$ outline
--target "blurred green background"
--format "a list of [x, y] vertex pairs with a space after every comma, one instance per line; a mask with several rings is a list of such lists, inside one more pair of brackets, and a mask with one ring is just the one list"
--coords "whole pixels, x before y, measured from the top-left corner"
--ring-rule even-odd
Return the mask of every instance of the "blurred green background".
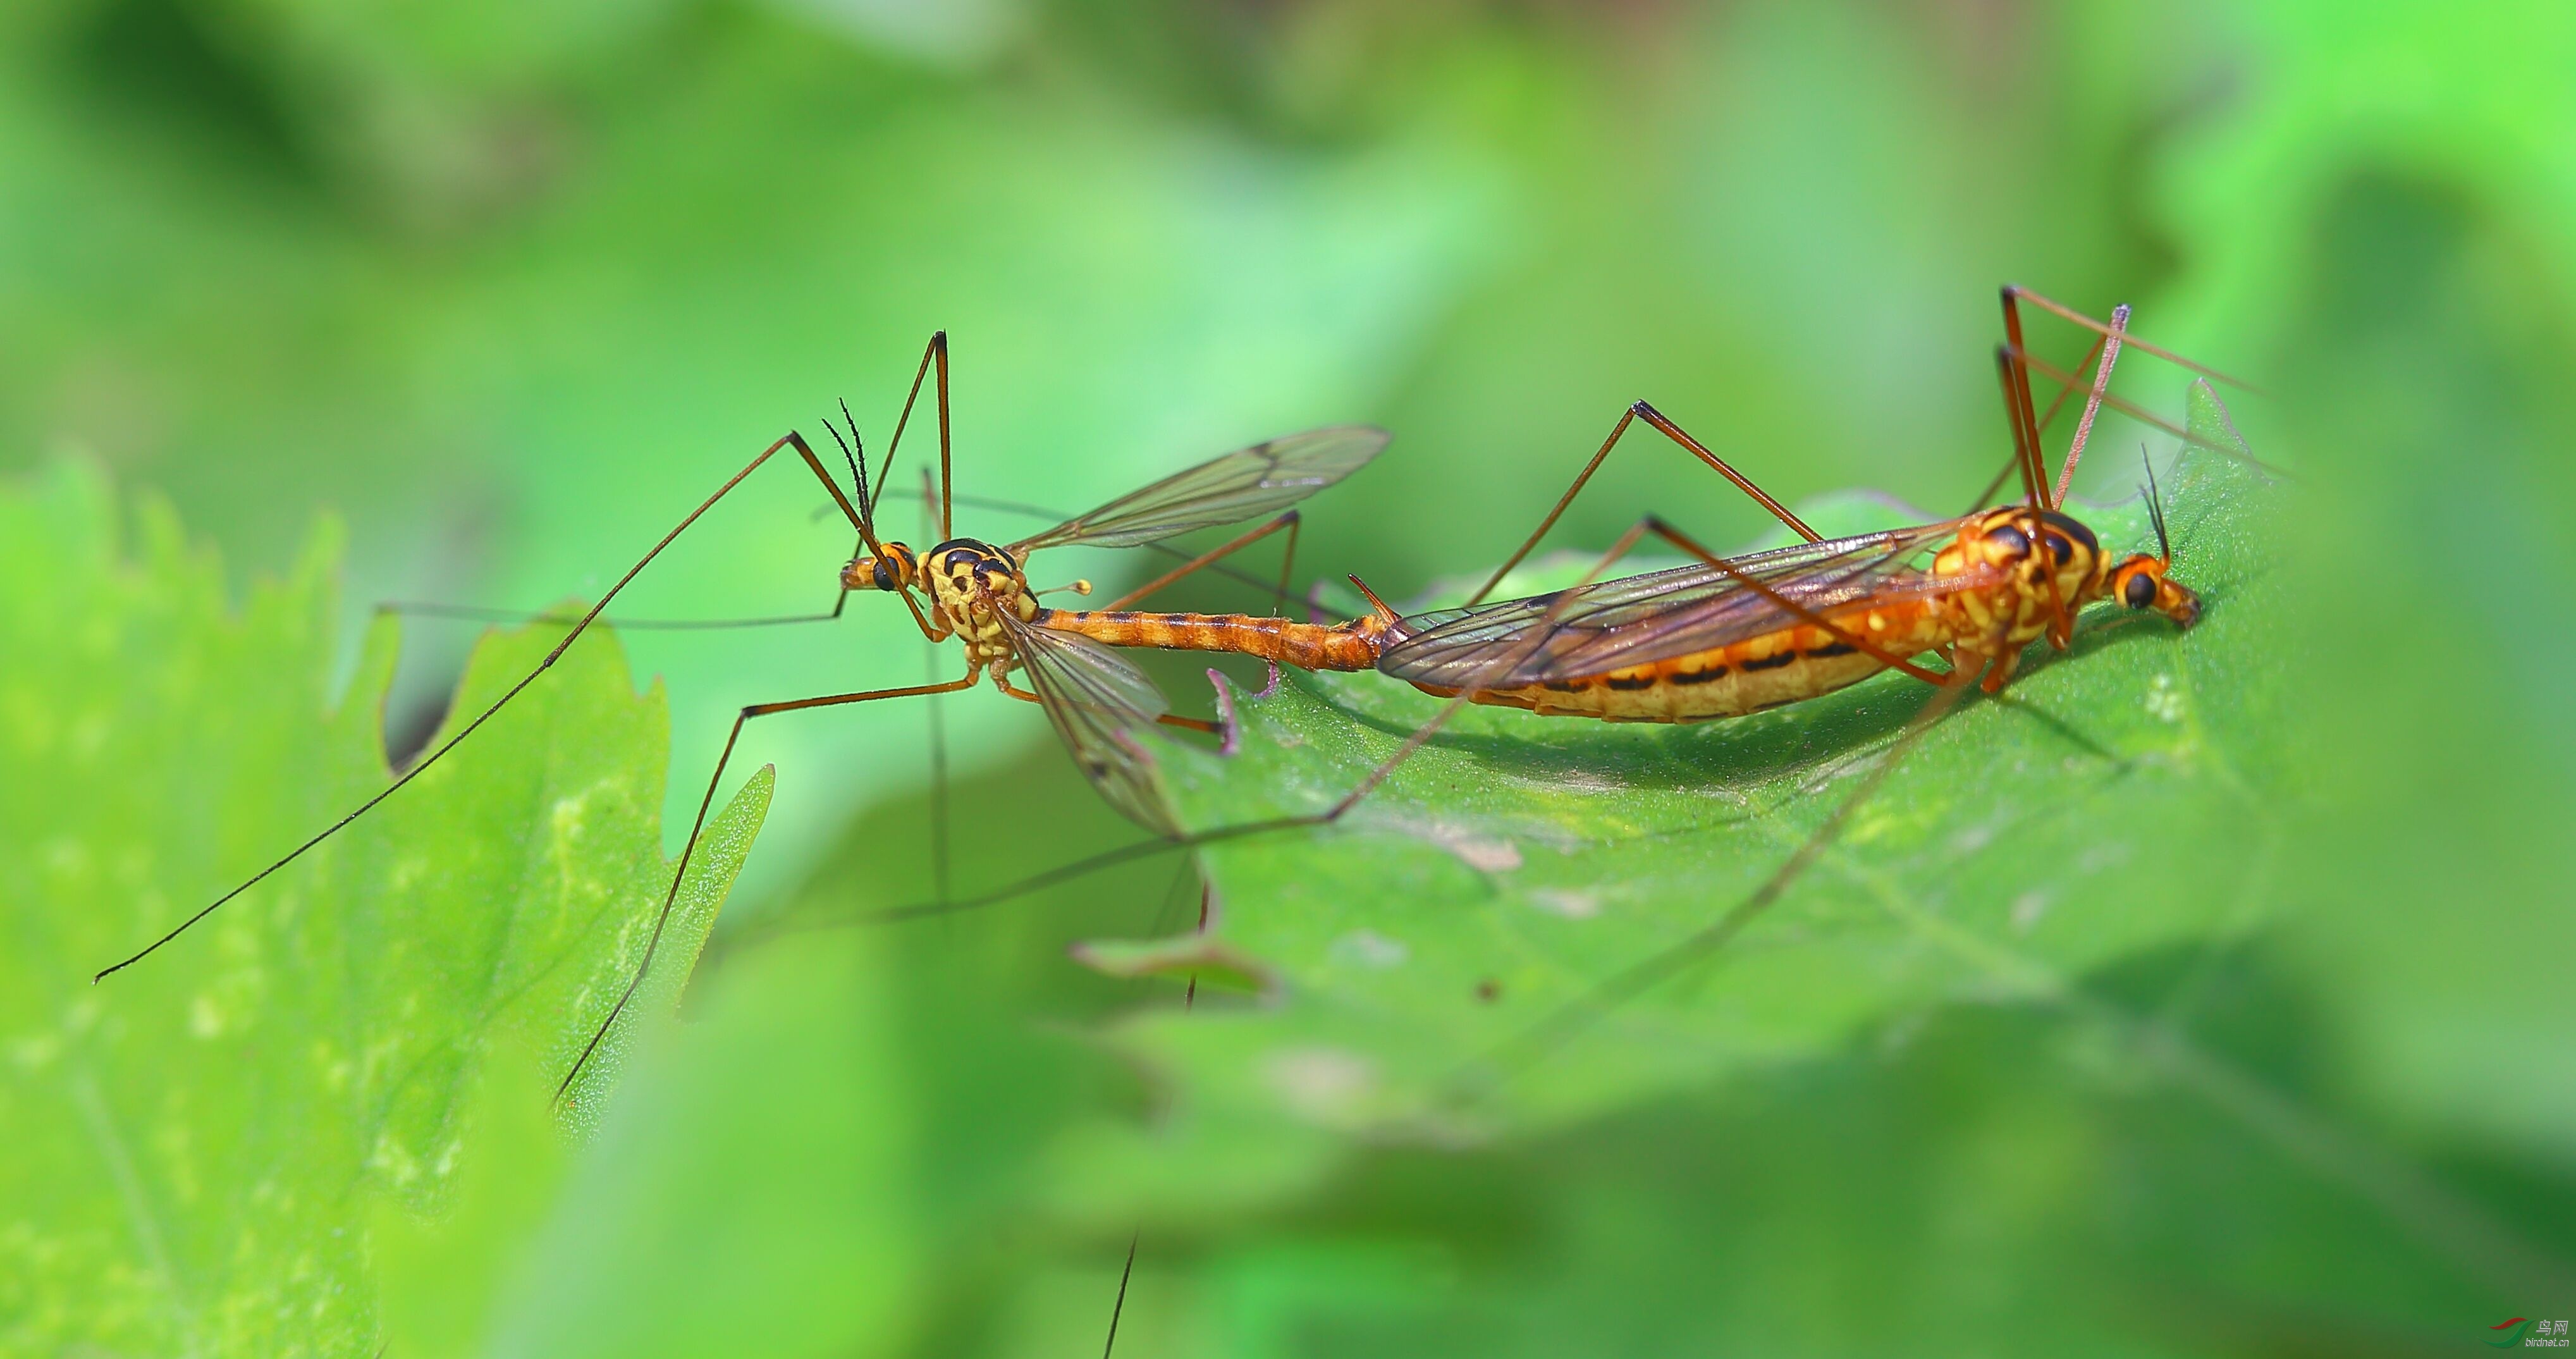
[[[2104, 1226], [2079, 1194], [2038, 1212], [1934, 1211], [1963, 1161], [2008, 1199], [2033, 1129], [2105, 1114], [2122, 1080], [2055, 1057], [2045, 1023], [2005, 1010], [1940, 1017], [1942, 1038], [1900, 1060], [1850, 1057], [1499, 1148], [1348, 1148], [1336, 1174], [1159, 1215], [1141, 1253], [1122, 1354], [1442, 1352], [1459, 1301], [1508, 1291], [1529, 1317], [1485, 1352], [2455, 1352], [2501, 1317], [2576, 1313], [2576, 1002], [2570, 1002], [2575, 531], [2576, 20], [2562, 5], [1502, 4], [584, 0], [554, 5], [307, 0], [26, 0], [0, 13], [0, 471], [69, 452], [168, 494], [239, 579], [284, 569], [318, 511], [349, 524], [348, 616], [390, 597], [532, 607], [602, 589], [674, 519], [772, 438], [846, 399], [880, 441], [931, 329], [953, 337], [959, 489], [1075, 511], [1197, 457], [1312, 423], [1373, 419], [1398, 435], [1380, 463], [1311, 506], [1302, 575], [1355, 571], [1405, 594], [1498, 560], [1632, 399], [1649, 398], [1788, 499], [1859, 485], [1948, 511], [1981, 486], [2004, 452], [1990, 369], [1997, 283], [2017, 280], [2096, 313], [2132, 301], [2140, 333], [2263, 384], [2233, 408], [2255, 449], [2298, 472], [2299, 512], [2278, 527], [2305, 621], [2278, 642], [2303, 697], [2288, 769], [2294, 847], [2263, 867], [2244, 1025], [2301, 1058], [2348, 1136], [2512, 1226], [2520, 1268], [2452, 1315], [2363, 1314], [2337, 1289], [2212, 1301], [2160, 1289], [2155, 1267], [2233, 1232], [2225, 1212]], [[1152, 1087], [1067, 1034], [1140, 998], [1062, 961], [1065, 940], [1185, 923], [1195, 894], [1166, 864], [1070, 889], [1025, 911], [859, 944], [710, 968], [694, 1043], [639, 1070], [613, 1136], [554, 1159], [541, 1129], [512, 1144], [522, 1231], [489, 1250], [389, 1250], [388, 1314], [415, 1336], [517, 1351], [1088, 1353], [1104, 1325], [1135, 1205], [1084, 1201], [1052, 1128], [1144, 1122]], [[920, 711], [782, 719], [736, 759], [780, 764], [778, 801], [730, 916], [749, 920], [793, 897], [908, 902], [927, 891]], [[909, 623], [862, 600], [832, 628], [626, 639], [673, 690], [672, 806], [684, 816], [736, 706], [919, 679]], [[825, 604], [848, 545], [787, 466], [746, 486], [627, 596], [639, 616], [766, 614]], [[1008, 807], [1028, 862], [1055, 862], [1129, 834], [1064, 766], [1035, 712], [974, 693], [941, 706], [964, 805]], [[1649, 507], [1721, 544], [1752, 539], [1761, 515], [1663, 445], [1639, 443], [1565, 520], [1561, 541], [1598, 547]], [[2215, 1116], [2180, 1099], [2127, 1192], [2271, 1217], [2309, 1211]], [[393, 725], [425, 729], [474, 629], [410, 627]], [[600, 1204], [658, 1195], [694, 1235], [581, 1238]], [[849, 1166], [819, 1133], [856, 1109], [902, 1133]], [[2125, 370], [2124, 391], [2171, 411], [2172, 374]], [[2095, 459], [2078, 492], [2126, 493], [2126, 456]], [[1019, 1082], [1030, 1033], [1049, 1034], [1052, 1083]], [[1178, 604], [1252, 603], [1213, 583]]]

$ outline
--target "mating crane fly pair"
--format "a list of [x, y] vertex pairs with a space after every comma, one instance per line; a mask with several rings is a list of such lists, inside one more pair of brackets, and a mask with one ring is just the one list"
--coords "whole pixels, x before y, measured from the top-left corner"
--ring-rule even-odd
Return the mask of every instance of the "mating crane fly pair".
[[[2005, 290], [2008, 342], [1997, 355], [2024, 496], [2019, 502], [1920, 527], [1825, 540], [1718, 456], [1642, 401], [1625, 413], [1546, 518], [1465, 607], [1406, 618], [1366, 591], [1374, 612], [1335, 626], [1276, 617], [1135, 612], [1127, 604], [1284, 528], [1293, 564], [1297, 501], [1346, 477], [1381, 451], [1386, 433], [1360, 425], [1316, 430], [1229, 453], [1007, 546], [953, 536], [947, 356], [944, 332], [928, 344], [876, 476], [870, 478], [854, 423], [841, 447], [853, 487], [847, 493], [811, 446], [793, 431], [772, 444], [690, 511], [575, 622], [535, 668], [382, 791], [98, 978], [135, 963], [373, 808], [462, 743], [550, 667], [666, 547], [782, 449], [794, 449], [859, 536], [840, 587], [895, 594], [930, 641], [961, 640], [967, 668], [956, 680], [750, 705], [735, 718], [635, 972], [563, 1081], [567, 1090], [647, 976], [743, 724], [778, 713], [961, 691], [988, 677], [1005, 695], [1039, 704], [1086, 777], [1122, 812], [1165, 838], [1184, 842], [1338, 820], [1469, 701], [1609, 720], [1686, 722], [1755, 712], [1831, 692], [1889, 667], [1952, 690], [1981, 675], [1989, 693], [2008, 682], [2022, 647], [2043, 637], [2063, 649], [2078, 610], [2105, 598], [2190, 626], [2198, 600], [2166, 574], [2172, 560], [2157, 506], [2158, 552], [2113, 560], [2085, 527], [2062, 511], [2065, 487], [2100, 409], [2108, 405], [2179, 435], [2183, 431], [2108, 394], [2109, 375], [2124, 342], [2214, 378], [2221, 375], [2127, 336], [2125, 306], [2105, 325], [2023, 290]], [[1158, 688], [1111, 647], [1151, 647], [1244, 654], [1307, 670], [1378, 670], [1450, 701], [1331, 807], [1313, 814], [1184, 836], [1165, 801], [1145, 735], [1157, 725], [1211, 726], [1172, 714]], [[1643, 419], [1745, 491], [1807, 541], [1779, 551], [1723, 559], [1658, 519], [1641, 520], [1573, 588], [1527, 599], [1481, 602], [1549, 530], [1637, 419]], [[1052, 546], [1136, 546], [1275, 512], [1277, 517], [1097, 610], [1047, 609], [1025, 574], [1030, 555]], [[935, 371], [940, 444], [935, 545], [922, 551], [877, 535], [874, 512], [925, 379]], [[2102, 337], [2070, 373], [2028, 355], [2020, 340], [2019, 299], [2068, 318]], [[2038, 440], [2089, 364], [2094, 370], [2081, 421], [2052, 496]], [[1695, 564], [1624, 579], [1599, 579], [1649, 534], [1690, 553]], [[2029, 375], [2037, 370], [2061, 387], [2046, 416], [2036, 412]], [[1928, 652], [1948, 662], [1944, 672], [1917, 663]]]

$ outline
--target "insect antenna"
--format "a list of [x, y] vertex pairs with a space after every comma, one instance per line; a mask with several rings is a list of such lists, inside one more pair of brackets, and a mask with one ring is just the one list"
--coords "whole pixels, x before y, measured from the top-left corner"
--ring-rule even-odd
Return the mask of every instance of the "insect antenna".
[[838, 404], [850, 435], [850, 445], [843, 448], [864, 513], [873, 521], [875, 498], [868, 492], [869, 483], [864, 470], [864, 444], [844, 397]]
[[857, 526], [868, 551], [880, 554], [883, 550], [873, 531], [874, 503], [868, 492], [869, 483], [862, 465], [863, 444], [859, 444], [858, 432], [844, 400], [841, 407], [844, 417], [850, 421], [849, 436], [845, 441], [842, 431], [826, 415], [824, 424], [842, 450], [852, 470], [857, 494]]
[[2158, 539], [2160, 563], [2170, 567], [2172, 559], [2167, 523], [2146, 445], [2142, 441], [2141, 448], [2142, 467], [2147, 479], [2146, 492], [2150, 518]]

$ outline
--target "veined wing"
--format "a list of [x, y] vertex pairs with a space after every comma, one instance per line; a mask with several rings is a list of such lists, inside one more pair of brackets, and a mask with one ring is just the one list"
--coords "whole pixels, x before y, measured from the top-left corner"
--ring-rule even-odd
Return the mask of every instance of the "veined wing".
[[1229, 453], [1164, 479], [1010, 546], [1015, 558], [1040, 548], [1080, 543], [1101, 546], [1134, 546], [1201, 528], [1232, 523], [1286, 507], [1347, 476], [1373, 458], [1390, 439], [1386, 431], [1372, 426], [1333, 426], [1287, 436]]
[[1079, 768], [1110, 804], [1149, 829], [1172, 838], [1181, 834], [1162, 787], [1158, 768], [1145, 739], [1169, 703], [1148, 677], [1108, 647], [1077, 634], [1034, 627], [1004, 612], [1001, 616], [1029, 688], [1041, 698], [1044, 711]]
[[[1797, 624], [1800, 616], [1735, 575], [1703, 563], [1527, 598], [1406, 618], [1407, 636], [1381, 653], [1378, 669], [1392, 677], [1440, 688], [1495, 689], [1585, 677], [1723, 646]], [[1929, 597], [1989, 583], [1982, 573], [1936, 578], [1926, 570], [1923, 555], [1955, 536], [1961, 521], [1818, 541], [1729, 560], [1737, 571], [1808, 610], [1826, 614], [1867, 600], [1884, 601]]]

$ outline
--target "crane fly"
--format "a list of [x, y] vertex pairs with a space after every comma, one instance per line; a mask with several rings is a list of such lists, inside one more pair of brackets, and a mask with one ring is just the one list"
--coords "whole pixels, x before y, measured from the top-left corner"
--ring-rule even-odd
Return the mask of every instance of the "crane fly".
[[[1836, 691], [1890, 667], [1937, 685], [1974, 670], [1989, 694], [2007, 684], [2026, 645], [2044, 638], [2061, 650], [2071, 641], [2073, 615], [2094, 602], [2110, 600], [2190, 627], [2200, 615], [2198, 596], [2170, 576], [2171, 549], [2156, 505], [2157, 552], [2114, 557], [2048, 490], [2031, 443], [2020, 441], [2027, 500], [1919, 526], [1825, 540], [1784, 510], [1779, 516], [1805, 543], [1731, 559], [1719, 558], [1658, 518], [1643, 519], [1593, 571], [1596, 575], [1646, 536], [1657, 536], [1699, 559], [1692, 564], [1539, 596], [1400, 618], [1381, 615], [1390, 637], [1376, 668], [1441, 697], [1615, 721], [1689, 722], [1761, 712]], [[2037, 429], [2025, 376], [2016, 367], [2004, 376], [2017, 433]], [[2091, 407], [2070, 449], [2061, 488], [2081, 455]], [[1934, 672], [1911, 658], [1938, 655], [1948, 669]], [[2117, 350], [2106, 346], [2099, 381], [2105, 383]], [[2116, 337], [2125, 326], [2125, 307], [2108, 327]], [[1661, 418], [1643, 404], [1631, 414]]]
[[[2019, 500], [1926, 524], [1829, 540], [1648, 402], [1630, 406], [1545, 517], [1464, 606], [1404, 616], [1353, 577], [1374, 612], [1335, 626], [1171, 615], [1051, 614], [1038, 626], [1073, 629], [1110, 644], [1239, 651], [1314, 670], [1374, 670], [1450, 701], [1337, 800], [1320, 811], [1169, 836], [1168, 845], [1191, 845], [1339, 821], [1469, 702], [1601, 720], [1683, 723], [1746, 715], [1821, 697], [1891, 668], [1948, 691], [1975, 680], [1989, 694], [2003, 690], [2032, 641], [2067, 648], [2077, 612], [2104, 600], [2190, 628], [2200, 616], [2199, 597], [2171, 575], [2172, 549], [2149, 469], [2149, 500], [2157, 551], [2115, 555], [2064, 508], [2068, 485], [2102, 410], [2116, 410], [2191, 443], [2188, 431], [2109, 392], [2110, 376], [2124, 347], [2153, 354], [2209, 379], [2245, 384], [2129, 334], [2125, 305], [2104, 323], [2023, 288], [2003, 289], [2006, 339], [1994, 355], [2013, 445], [2012, 459], [1978, 501], [2018, 476]], [[1639, 521], [1572, 588], [1520, 599], [1483, 602], [1556, 523], [1636, 422], [1643, 421], [1730, 481], [1805, 541], [1776, 551], [1722, 558], [1655, 515]], [[1126, 846], [976, 897], [870, 912], [854, 922], [896, 920], [986, 906], [1165, 846]], [[2098, 338], [2070, 370], [2028, 354], [2019, 311], [2024, 301], [2092, 331]], [[1603, 580], [1615, 563], [1651, 535], [1697, 559], [1667, 571]], [[2083, 412], [2052, 486], [2039, 436], [2078, 392]], [[2059, 388], [2044, 413], [2033, 398], [2034, 372]], [[1129, 746], [1133, 738], [1108, 737], [1093, 744]]]
[[[2002, 291], [2007, 338], [1995, 358], [2015, 451], [2003, 479], [2020, 476], [2020, 500], [1913, 527], [1826, 540], [1641, 402], [1623, 419], [1538, 528], [1476, 594], [1479, 599], [1530, 551], [1603, 462], [1632, 418], [1644, 418], [1712, 463], [1806, 541], [1778, 550], [1722, 559], [1652, 515], [1634, 525], [1571, 589], [1401, 618], [1378, 604], [1384, 640], [1377, 668], [1449, 702], [1358, 786], [1363, 794], [1467, 702], [1618, 721], [1689, 722], [1754, 713], [1824, 695], [1891, 668], [1939, 686], [1934, 697], [1808, 837], [1747, 898], [1678, 942], [1601, 980], [1509, 1041], [1493, 1055], [1531, 1061], [1593, 1019], [1724, 947], [1806, 871], [1912, 747], [1972, 685], [1993, 694], [2007, 686], [2030, 643], [2070, 646], [2077, 613], [2101, 601], [2191, 629], [2203, 612], [2198, 595], [2171, 576], [2174, 551], [2150, 464], [2144, 488], [2156, 551], [2116, 555], [2066, 509], [2066, 491], [2102, 408], [2120, 409], [2198, 445], [2187, 432], [2108, 395], [2111, 371], [2125, 345], [2164, 357], [2208, 378], [2234, 380], [2129, 336], [2126, 305], [2103, 323], [2011, 286]], [[2018, 303], [2059, 314], [2100, 336], [2074, 372], [2093, 365], [2083, 413], [2052, 486], [2030, 376], [2037, 370], [2062, 382], [2060, 403], [2078, 380], [2027, 355]], [[1598, 580], [1619, 558], [1650, 534], [1697, 558], [1689, 565], [1621, 579]], [[1944, 663], [1938, 671], [1917, 663], [1928, 654]]]
[[[2009, 684], [2026, 646], [2042, 639], [2064, 651], [2082, 608], [2104, 601], [2190, 629], [2203, 612], [2199, 596], [2171, 576], [2174, 550], [2150, 463], [2143, 488], [2156, 551], [2116, 556], [2064, 508], [2072, 476], [2102, 408], [2119, 409], [2197, 446], [2255, 463], [2241, 448], [2216, 445], [2108, 395], [2112, 367], [2126, 345], [2225, 383], [2234, 379], [2129, 336], [2126, 305], [2105, 324], [2016, 286], [2001, 291], [2006, 338], [1995, 354], [2015, 455], [1980, 501], [2018, 473], [2020, 501], [1917, 527], [1825, 540], [1752, 486], [1744, 487], [1806, 542], [1779, 550], [1721, 560], [1652, 515], [1637, 523], [1572, 590], [1400, 620], [1378, 668], [1450, 699], [1431, 727], [1471, 701], [1616, 720], [1689, 721], [1761, 711], [1841, 689], [1883, 669], [1898, 669], [1939, 686], [1934, 696], [1796, 849], [1748, 894], [1689, 934], [1588, 986], [1462, 1070], [1489, 1085], [1544, 1057], [1599, 1017], [1723, 950], [1812, 866], [1914, 746], [1973, 685], [1994, 694]], [[2027, 353], [2018, 305], [2025, 302], [2093, 331], [2099, 338], [2073, 371], [2094, 365], [2082, 415], [2052, 486], [2039, 435], [2078, 380]], [[1649, 534], [1700, 560], [1672, 570], [1594, 584], [1610, 564]], [[1574, 498], [1617, 440], [1617, 430], [1503, 571], [1523, 557]], [[2032, 400], [2033, 371], [2059, 381], [2062, 394], [2043, 417]], [[1928, 652], [1946, 664], [1937, 672], [1914, 661]]]
[[[750, 705], [734, 719], [638, 965], [557, 1089], [566, 1093], [647, 976], [744, 723], [773, 714], [962, 691], [987, 678], [1009, 697], [1039, 704], [1082, 772], [1111, 804], [1157, 834], [1178, 835], [1140, 733], [1162, 724], [1212, 729], [1214, 724], [1175, 715], [1150, 679], [1105, 645], [1160, 645], [1243, 652], [1279, 662], [1365, 667], [1374, 651], [1353, 652], [1348, 635], [1320, 625], [1246, 615], [1158, 614], [1128, 611], [1125, 606], [1274, 532], [1289, 532], [1282, 596], [1293, 557], [1298, 513], [1289, 507], [1366, 465], [1388, 442], [1385, 431], [1365, 426], [1328, 427], [1261, 443], [1211, 459], [1034, 535], [1003, 545], [953, 535], [947, 343], [942, 331], [926, 347], [876, 478], [871, 480], [855, 423], [831, 427], [851, 476], [847, 493], [814, 449], [793, 430], [775, 441], [680, 520], [579, 617], [541, 661], [480, 713], [360, 805], [134, 954], [96, 973], [97, 981], [141, 960], [377, 806], [467, 739], [552, 666], [638, 574], [724, 497], [784, 449], [796, 452], [858, 535], [858, 550], [837, 573], [841, 592], [829, 619], [855, 590], [895, 594], [931, 644], [960, 640], [967, 665], [954, 680]], [[1093, 612], [1045, 609], [1025, 573], [1031, 555], [1050, 548], [1138, 546], [1274, 512], [1285, 512]], [[940, 448], [935, 524], [942, 541], [922, 552], [876, 533], [876, 503], [925, 380], [935, 367]]]

